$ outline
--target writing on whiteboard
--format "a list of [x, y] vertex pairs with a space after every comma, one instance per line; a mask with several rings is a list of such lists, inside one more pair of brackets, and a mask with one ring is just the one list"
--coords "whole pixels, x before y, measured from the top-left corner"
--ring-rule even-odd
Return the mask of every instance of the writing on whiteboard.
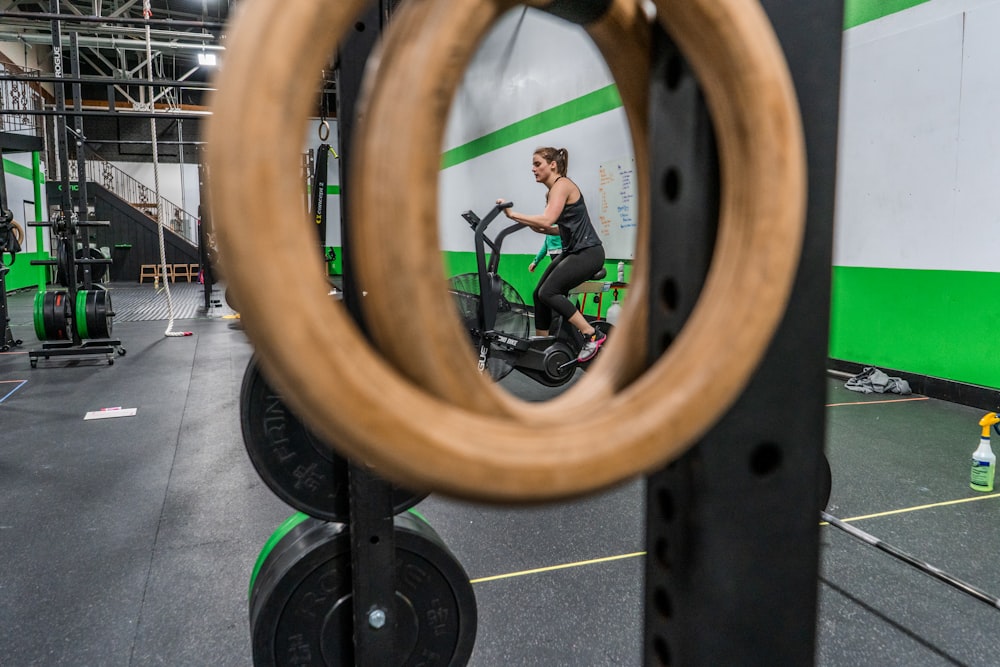
[[632, 258], [634, 253], [635, 233], [637, 223], [635, 185], [635, 164], [633, 156], [601, 163], [599, 170], [599, 184], [600, 200], [598, 210], [597, 230], [605, 245], [606, 255], [610, 258]]

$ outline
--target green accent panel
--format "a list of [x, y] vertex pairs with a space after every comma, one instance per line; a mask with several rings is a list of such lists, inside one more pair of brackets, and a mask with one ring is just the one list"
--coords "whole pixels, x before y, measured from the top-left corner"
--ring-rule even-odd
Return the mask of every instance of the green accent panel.
[[834, 358], [993, 388], [1000, 388], [1000, 356], [997, 352], [997, 334], [1000, 330], [1000, 309], [995, 307], [994, 299], [1000, 291], [1000, 273], [869, 268], [839, 266], [833, 268], [830, 356]]
[[32, 169], [7, 159], [3, 159], [3, 167], [5, 172], [10, 174], [30, 181], [34, 180], [34, 175]]
[[931, 0], [845, 0], [844, 29], [848, 29], [924, 3]]
[[[17, 253], [14, 265], [9, 267], [10, 271], [5, 277], [7, 290], [11, 291], [39, 285], [39, 279], [44, 280], [44, 273], [48, 268], [44, 266], [31, 266], [29, 261], [36, 260], [51, 259], [48, 253], [42, 252], [34, 253]], [[11, 259], [9, 254], [4, 253], [3, 257], [4, 263], [9, 263]]]
[[622, 103], [617, 87], [613, 84], [524, 119], [445, 152], [442, 157], [442, 169], [448, 168], [498, 149], [555, 129], [622, 107]]
[[340, 195], [340, 185], [327, 185], [326, 191], [328, 195]]

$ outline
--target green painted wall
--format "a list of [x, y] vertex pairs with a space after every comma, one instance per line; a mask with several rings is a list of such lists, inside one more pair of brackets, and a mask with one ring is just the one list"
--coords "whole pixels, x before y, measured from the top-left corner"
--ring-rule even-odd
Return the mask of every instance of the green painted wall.
[[[5, 277], [5, 284], [8, 291], [41, 285], [45, 285], [47, 277], [47, 267], [31, 266], [30, 261], [34, 259], [51, 259], [47, 252], [35, 252], [33, 253], [18, 253], [11, 267], [11, 256], [5, 252], [2, 259], [9, 266], [10, 270]], [[41, 197], [41, 184], [44, 179], [40, 164], [40, 154], [36, 152], [32, 154], [32, 166], [28, 167], [8, 159], [4, 158], [2, 164], [5, 174], [31, 181], [33, 185], [35, 208], [34, 212], [36, 221], [43, 219], [43, 207]], [[22, 221], [18, 220], [24, 229], [25, 234], [34, 233], [36, 243], [41, 246], [44, 232], [42, 227], [29, 228]], [[20, 218], [20, 212], [15, 211], [15, 219]]]
[[[515, 288], [527, 304], [533, 305], [533, 292], [539, 278], [550, 261], [545, 258], [533, 274], [527, 270], [535, 255], [523, 254], [504, 254], [499, 269], [500, 276]], [[475, 252], [443, 252], [445, 276], [452, 276], [464, 273], [471, 273], [477, 271]], [[589, 295], [583, 312], [594, 316], [599, 308], [592, 295]], [[614, 280], [617, 276], [617, 260], [604, 264], [609, 276], [604, 280]], [[603, 316], [614, 300], [611, 291], [604, 294], [600, 307]], [[631, 273], [631, 263], [626, 262], [625, 271], [626, 283]], [[620, 290], [619, 299], [624, 300], [628, 290]]]
[[[533, 274], [526, 269], [535, 256], [524, 254], [504, 254], [501, 264], [501, 277], [515, 288], [527, 304], [533, 305], [533, 290], [548, 262], [546, 258], [542, 264]], [[474, 252], [450, 252], [443, 252], [444, 275], [449, 277], [465, 273], [472, 273], [476, 271], [476, 258]], [[609, 291], [603, 295], [602, 302], [598, 305], [590, 294], [584, 309], [585, 314], [596, 315], [600, 304], [601, 315], [605, 315], [613, 300], [613, 293]], [[341, 275], [341, 247], [335, 247], [336, 261], [327, 263], [329, 275]], [[605, 265], [608, 276], [605, 280], [614, 280], [617, 276], [617, 261], [608, 261]], [[625, 262], [625, 278], [627, 283], [632, 269], [631, 262]], [[621, 289], [618, 295], [621, 302], [626, 297], [628, 289]]]
[[[34, 259], [51, 259], [47, 252], [36, 253], [20, 253], [16, 256], [14, 265], [10, 267], [10, 271], [5, 278], [7, 292], [28, 287], [34, 287], [40, 284], [45, 285], [47, 267], [41, 266], [31, 266], [30, 261]], [[9, 264], [11, 259], [9, 254], [4, 253], [3, 258], [5, 264]]]
[[[1000, 294], [1000, 274], [994, 272], [833, 266], [833, 274], [829, 354], [832, 358], [993, 388], [1000, 388], [1000, 359], [995, 342], [1000, 331], [1000, 309], [994, 306], [996, 295]], [[931, 0], [845, 0], [845, 28], [849, 28], [918, 6]]]
[[848, 29], [912, 7], [931, 0], [845, 0], [845, 7], [844, 28]]
[[830, 357], [1000, 389], [1000, 352], [996, 343], [1000, 336], [1000, 308], [996, 298], [1000, 291], [1000, 273], [846, 267], [833, 268]]

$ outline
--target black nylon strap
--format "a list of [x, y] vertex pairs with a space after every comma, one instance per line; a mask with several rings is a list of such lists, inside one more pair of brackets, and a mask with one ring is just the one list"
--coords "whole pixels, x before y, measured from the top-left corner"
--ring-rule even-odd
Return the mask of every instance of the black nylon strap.
[[612, 4], [611, 0], [554, 0], [549, 4], [541, 9], [546, 12], [580, 25], [587, 25], [600, 19], [606, 14]]
[[327, 197], [328, 161], [330, 148], [329, 144], [322, 143], [317, 150], [312, 195], [312, 208], [321, 246], [326, 246], [327, 216]]

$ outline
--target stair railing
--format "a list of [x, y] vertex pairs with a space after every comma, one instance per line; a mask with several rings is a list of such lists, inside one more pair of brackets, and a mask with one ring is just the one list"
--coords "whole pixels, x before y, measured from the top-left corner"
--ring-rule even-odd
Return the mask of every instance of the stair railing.
[[[174, 203], [161, 196], [158, 201], [154, 190], [100, 156], [92, 149], [84, 145], [86, 155], [85, 168], [87, 181], [98, 183], [155, 221], [162, 220], [165, 226], [191, 243], [197, 245], [197, 218]], [[69, 160], [70, 180], [79, 180], [79, 175], [76, 160]]]

